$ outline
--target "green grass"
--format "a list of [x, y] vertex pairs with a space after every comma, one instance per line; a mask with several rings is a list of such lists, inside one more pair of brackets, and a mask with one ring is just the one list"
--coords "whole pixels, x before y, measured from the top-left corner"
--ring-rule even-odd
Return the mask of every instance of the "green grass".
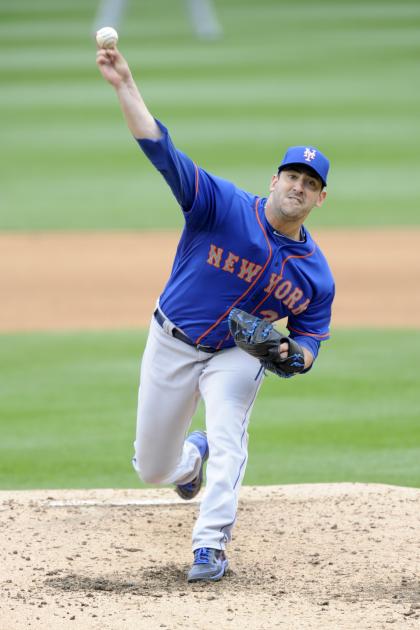
[[[153, 113], [167, 123], [178, 146], [204, 167], [256, 193], [265, 194], [273, 170], [290, 144], [317, 144], [331, 158], [330, 201], [309, 222], [314, 225], [419, 225], [418, 201], [420, 194], [420, 127], [417, 122], [420, 85], [418, 81], [420, 9], [419, 0], [353, 0], [286, 3], [275, 0], [218, 0], [215, 4], [225, 34], [219, 41], [201, 41], [193, 37], [182, 0], [144, 0], [130, 3], [120, 31], [121, 49], [127, 56]], [[181, 217], [165, 184], [140, 154], [125, 127], [111, 88], [104, 83], [95, 67], [91, 29], [98, 0], [21, 0], [0, 4], [0, 136], [2, 140], [2, 184], [0, 194], [0, 230], [152, 228], [180, 227]]]
[[[250, 455], [245, 484], [257, 484], [352, 481], [375, 482], [420, 487], [420, 410], [418, 365], [420, 331], [337, 331], [330, 342], [325, 344], [315, 369], [308, 375], [287, 380], [267, 377], [255, 406], [250, 428]], [[0, 487], [4, 489], [106, 487], [135, 487], [139, 485], [130, 464], [135, 425], [138, 365], [145, 338], [145, 332], [128, 331], [103, 333], [21, 334], [1, 336], [0, 412], [2, 433], [0, 444]], [[204, 422], [202, 408], [193, 424], [199, 426]]]

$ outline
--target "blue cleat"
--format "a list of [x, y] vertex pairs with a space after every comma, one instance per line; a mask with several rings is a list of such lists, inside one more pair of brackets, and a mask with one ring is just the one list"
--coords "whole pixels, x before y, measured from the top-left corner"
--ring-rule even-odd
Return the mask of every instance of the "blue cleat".
[[201, 456], [201, 466], [198, 475], [191, 481], [185, 484], [175, 486], [175, 490], [180, 497], [185, 500], [191, 500], [198, 494], [201, 488], [203, 479], [203, 467], [208, 458], [209, 452], [206, 433], [202, 431], [194, 431], [185, 439], [197, 447]]
[[203, 547], [204, 548], [199, 548], [194, 551], [194, 562], [188, 574], [188, 582], [205, 581], [218, 581], [223, 577], [228, 567], [228, 561], [224, 551], [211, 548]]

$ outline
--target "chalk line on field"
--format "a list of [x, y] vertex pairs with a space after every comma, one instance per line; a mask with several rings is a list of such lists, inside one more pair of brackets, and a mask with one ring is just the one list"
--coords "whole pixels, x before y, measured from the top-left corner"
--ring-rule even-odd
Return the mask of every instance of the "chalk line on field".
[[[178, 504], [185, 505], [185, 502], [175, 498], [173, 499], [152, 499], [134, 500], [136, 499], [128, 500], [115, 501], [97, 500], [76, 500], [78, 499], [70, 500], [53, 500], [49, 501], [44, 504], [47, 507], [117, 507], [140, 506], [152, 506], [171, 505]], [[188, 504], [196, 504], [200, 502], [200, 499], [188, 500]]]
[[[48, 508], [80, 508], [97, 507], [164, 506], [192, 504], [197, 505], [202, 498], [199, 494], [194, 500], [186, 502], [177, 496], [172, 488], [146, 489], [117, 489], [60, 489], [38, 490], [12, 490], [0, 491], [0, 510], [4, 511], [18, 505], [26, 505], [32, 508], [41, 507]], [[343, 500], [363, 497], [367, 500], [380, 494], [391, 495], [398, 499], [402, 497], [416, 501], [420, 499], [420, 488], [405, 487], [382, 484], [350, 483], [336, 483], [334, 484], [310, 484], [274, 486], [242, 486], [240, 494], [240, 502], [294, 501], [304, 503], [311, 501], [336, 499]]]

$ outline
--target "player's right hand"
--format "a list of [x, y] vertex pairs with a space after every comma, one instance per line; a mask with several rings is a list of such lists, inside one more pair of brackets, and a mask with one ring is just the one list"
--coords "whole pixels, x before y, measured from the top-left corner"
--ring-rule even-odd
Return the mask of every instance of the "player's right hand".
[[123, 83], [131, 79], [131, 73], [128, 64], [122, 54], [116, 48], [108, 49], [101, 48], [97, 50], [96, 62], [103, 77], [112, 85], [117, 88]]

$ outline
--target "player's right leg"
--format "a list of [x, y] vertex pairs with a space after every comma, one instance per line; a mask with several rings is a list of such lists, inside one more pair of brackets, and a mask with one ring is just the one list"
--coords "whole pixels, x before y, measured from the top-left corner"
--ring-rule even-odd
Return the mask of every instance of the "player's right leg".
[[160, 484], [181, 484], [190, 482], [199, 474], [201, 463], [200, 453], [194, 444], [184, 440], [200, 397], [198, 383], [202, 365], [197, 359], [196, 349], [169, 335], [152, 319], [148, 339], [142, 361], [138, 403], [135, 454], [133, 461], [134, 468], [144, 482]]

